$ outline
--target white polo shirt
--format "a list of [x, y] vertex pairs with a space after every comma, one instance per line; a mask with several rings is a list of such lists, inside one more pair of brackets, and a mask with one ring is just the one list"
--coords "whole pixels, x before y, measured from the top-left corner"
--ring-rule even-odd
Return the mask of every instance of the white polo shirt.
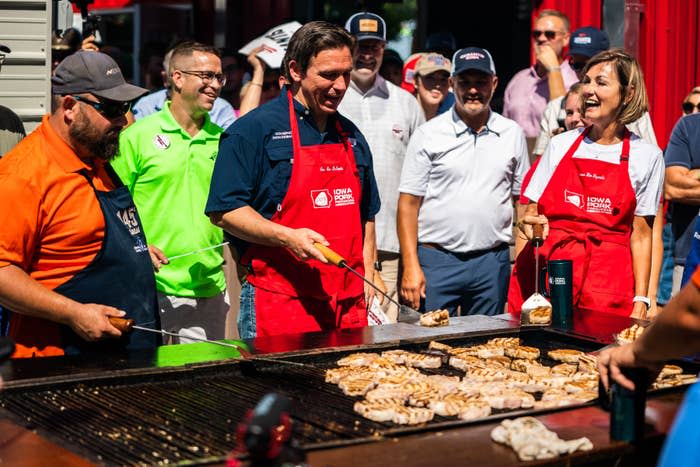
[[398, 183], [408, 143], [412, 134], [425, 121], [423, 113], [415, 98], [409, 93], [389, 82], [377, 74], [374, 84], [364, 95], [352, 81], [338, 109], [340, 113], [351, 120], [360, 130], [368, 142], [373, 156], [374, 171], [381, 200], [381, 208], [375, 219], [377, 249], [381, 251], [399, 253], [399, 245], [396, 228], [396, 213], [398, 201]]
[[[662, 151], [658, 147], [643, 140], [633, 133], [630, 139], [630, 150], [628, 170], [632, 186], [636, 195], [637, 205], [635, 209], [635, 216], [651, 216], [656, 215], [662, 192], [664, 176], [664, 164]], [[525, 196], [536, 203], [547, 186], [560, 162], [566, 153], [584, 129], [579, 128], [554, 136], [547, 147], [525, 190]], [[623, 142], [612, 145], [599, 145], [585, 137], [573, 157], [585, 159], [595, 159], [619, 165]]]
[[435, 243], [452, 252], [467, 252], [489, 249], [511, 241], [512, 235], [513, 196], [519, 196], [522, 179], [530, 167], [524, 132], [516, 122], [491, 111], [486, 128], [477, 135], [460, 119], [453, 106], [451, 110], [436, 117], [420, 127], [410, 141], [403, 168], [399, 188], [399, 192], [423, 197], [418, 220], [418, 241], [422, 243]]

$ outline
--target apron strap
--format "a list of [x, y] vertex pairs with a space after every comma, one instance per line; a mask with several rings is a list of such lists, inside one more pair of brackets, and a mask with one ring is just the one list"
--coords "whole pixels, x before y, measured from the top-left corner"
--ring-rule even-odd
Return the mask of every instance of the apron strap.
[[287, 94], [289, 110], [290, 129], [291, 129], [293, 145], [293, 154], [297, 154], [301, 146], [296, 114], [294, 107], [294, 100], [292, 96], [291, 90], [289, 87], [287, 90]]

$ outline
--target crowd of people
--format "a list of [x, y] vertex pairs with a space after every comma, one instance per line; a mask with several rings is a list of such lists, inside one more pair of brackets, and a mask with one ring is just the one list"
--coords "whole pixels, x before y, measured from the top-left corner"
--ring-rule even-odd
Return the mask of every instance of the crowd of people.
[[[642, 338], [630, 345], [602, 353], [599, 363], [604, 382], [610, 377], [629, 387], [622, 366], [656, 367], [661, 360], [698, 350], [700, 235], [700, 87], [690, 90], [664, 154], [656, 143], [642, 71], [636, 59], [622, 49], [610, 49], [606, 32], [589, 26], [572, 31], [565, 14], [546, 9], [536, 19], [532, 33], [536, 62], [506, 83], [503, 115], [490, 106], [499, 82], [495, 58], [483, 47], [458, 48], [449, 34], [432, 35], [425, 50], [404, 60], [387, 46], [386, 25], [381, 16], [366, 12], [354, 14], [343, 27], [321, 21], [308, 22], [293, 33], [280, 69], [269, 68], [254, 49], [247, 57], [188, 40], [176, 45], [163, 56], [160, 90], [153, 92], [127, 83], [116, 61], [89, 40], [57, 41], [62, 54], [53, 64], [51, 112], [28, 137], [14, 111], [0, 106], [0, 216], [6, 221], [0, 235], [0, 331], [16, 340], [15, 358], [151, 347], [163, 344], [156, 334], [126, 331], [116, 323], [122, 317], [180, 336], [171, 343], [224, 338], [230, 300], [240, 299], [238, 330], [243, 338], [367, 326], [367, 306], [378, 306], [388, 322], [397, 321], [398, 308], [374, 289], [421, 311], [446, 307], [452, 315], [519, 313], [524, 299], [534, 292], [534, 266], [555, 259], [573, 259], [574, 305], [583, 316], [596, 311], [652, 319], [668, 303]], [[227, 244], [237, 262], [241, 297], [230, 297], [222, 267]], [[536, 224], [543, 227], [544, 244], [536, 252], [530, 241]], [[348, 269], [331, 264], [327, 247], [341, 255]], [[693, 391], [690, 410], [697, 410], [697, 390]], [[0, 65], [10, 48], [0, 45]], [[515, 244], [515, 265], [511, 268], [510, 245]]]
[[[16, 130], [3, 133], [0, 175], [4, 199], [22, 200], [2, 206], [11, 222], [0, 236], [0, 299], [3, 331], [17, 340], [16, 356], [51, 355], [81, 350], [80, 340], [93, 342], [122, 335], [109, 319], [125, 315], [181, 336], [173, 343], [224, 338], [231, 300], [240, 300], [238, 331], [243, 338], [367, 325], [367, 306], [378, 306], [388, 322], [396, 322], [399, 309], [365, 282], [369, 282], [395, 300], [420, 310], [447, 308], [452, 315], [519, 313], [523, 300], [534, 292], [532, 225], [543, 224], [545, 243], [538, 253], [540, 266], [553, 259], [574, 259], [574, 298], [577, 309], [652, 318], [666, 288], [676, 292], [700, 262], [700, 218], [694, 222], [700, 200], [700, 160], [694, 114], [679, 120], [665, 154], [657, 148], [642, 71], [636, 59], [622, 49], [611, 49], [606, 32], [590, 26], [570, 31], [569, 18], [556, 10], [543, 10], [532, 25], [535, 64], [500, 84], [495, 57], [484, 47], [458, 48], [450, 33], [431, 34], [424, 50], [404, 60], [387, 46], [386, 25], [382, 17], [366, 11], [352, 15], [343, 27], [317, 21], [304, 25], [293, 35], [280, 68], [270, 68], [255, 49], [247, 56], [191, 41], [180, 42], [163, 54], [160, 89], [150, 92], [125, 82], [116, 60], [98, 50], [91, 38], [56, 38], [52, 111], [27, 138], [8, 108], [1, 115]], [[228, 244], [237, 265], [241, 296], [230, 296], [222, 266]], [[364, 279], [328, 263], [318, 244], [335, 249]], [[138, 333], [86, 346], [158, 344]], [[697, 113], [700, 93], [695, 87], [682, 104], [683, 113]], [[502, 115], [490, 103], [498, 86], [506, 88]], [[664, 194], [672, 208], [661, 208]]]

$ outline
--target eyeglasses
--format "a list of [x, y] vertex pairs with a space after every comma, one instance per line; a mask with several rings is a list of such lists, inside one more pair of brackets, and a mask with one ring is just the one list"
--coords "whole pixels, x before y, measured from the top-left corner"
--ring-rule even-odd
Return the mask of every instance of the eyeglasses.
[[131, 101], [122, 102], [118, 101], [94, 101], [75, 95], [70, 96], [77, 101], [82, 102], [92, 107], [108, 119], [113, 119], [124, 115], [131, 109]]
[[683, 102], [682, 105], [683, 112], [686, 114], [690, 114], [696, 111], [700, 112], [700, 103], [696, 104], [694, 104], [690, 102]]
[[177, 70], [182, 73], [199, 77], [205, 85], [210, 84], [215, 78], [222, 87], [226, 84], [226, 76], [222, 73], [217, 73], [210, 71], [197, 71]]
[[544, 31], [540, 30], [533, 30], [532, 33], [532, 38], [536, 40], [543, 34], [545, 35], [546, 39], [551, 40], [555, 38], [557, 34], [561, 34], [560, 33], [559, 31], [548, 30]]

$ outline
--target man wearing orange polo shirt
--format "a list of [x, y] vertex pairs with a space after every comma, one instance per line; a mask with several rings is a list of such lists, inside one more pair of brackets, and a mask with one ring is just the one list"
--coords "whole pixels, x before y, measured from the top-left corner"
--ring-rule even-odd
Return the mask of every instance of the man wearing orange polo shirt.
[[141, 324], [159, 328], [153, 268], [146, 241], [131, 197], [107, 162], [117, 151], [119, 131], [124, 127], [131, 101], [147, 91], [126, 83], [117, 64], [106, 54], [80, 51], [68, 57], [56, 68], [52, 83], [52, 113], [44, 117], [40, 126], [0, 160], [0, 219], [4, 220], [0, 234], [0, 304], [5, 310], [2, 329], [17, 342], [15, 357], [45, 356], [149, 347], [160, 344], [157, 334], [138, 332], [123, 336], [107, 318], [127, 315]]

